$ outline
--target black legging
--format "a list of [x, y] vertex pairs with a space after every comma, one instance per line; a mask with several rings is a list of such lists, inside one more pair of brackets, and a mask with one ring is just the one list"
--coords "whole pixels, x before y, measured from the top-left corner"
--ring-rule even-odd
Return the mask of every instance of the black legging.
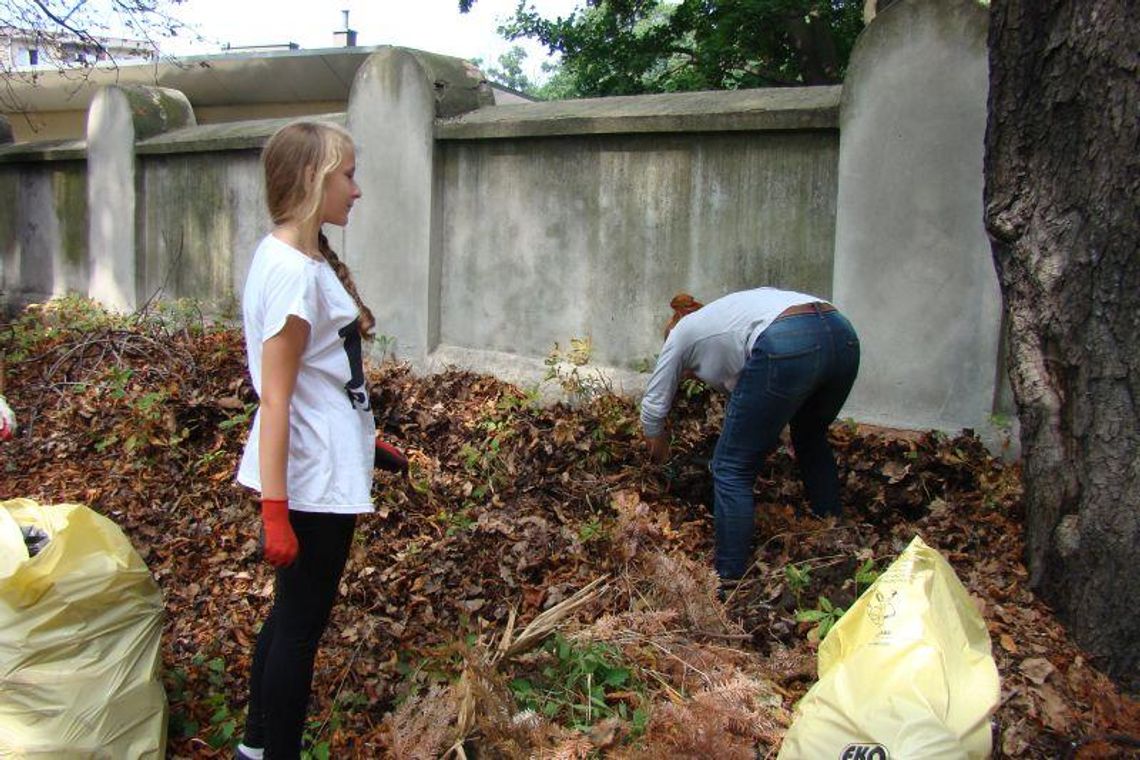
[[353, 536], [356, 516], [290, 511], [290, 522], [299, 542], [299, 553], [293, 564], [276, 572], [274, 604], [259, 633], [252, 662], [248, 714], [243, 743], [250, 747], [265, 747], [267, 759], [284, 760], [299, 758], [317, 646], [326, 627]]

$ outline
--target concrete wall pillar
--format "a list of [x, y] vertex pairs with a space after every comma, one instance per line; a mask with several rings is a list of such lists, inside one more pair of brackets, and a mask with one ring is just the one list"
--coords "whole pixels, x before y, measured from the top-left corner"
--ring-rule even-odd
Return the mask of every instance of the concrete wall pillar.
[[1000, 292], [983, 223], [983, 161], [988, 87], [987, 42], [988, 10], [975, 0], [899, 0], [880, 12], [859, 37], [849, 65], [842, 100], [833, 299], [854, 322], [862, 340], [863, 368], [844, 413], [869, 423], [949, 430], [971, 427], [984, 435], [991, 422], [999, 379]]
[[374, 54], [358, 69], [349, 97], [347, 124], [356, 144], [357, 177], [362, 189], [364, 202], [358, 204], [344, 235], [344, 255], [363, 298], [377, 316], [377, 335], [396, 339], [390, 348], [399, 358], [420, 366], [438, 342], [440, 274], [438, 194], [435, 190], [435, 153], [434, 126], [436, 117], [453, 116], [493, 102], [493, 95], [477, 70], [462, 60], [397, 48], [386, 48]]
[[0, 114], [0, 145], [14, 142], [14, 131], [8, 119], [4, 116]]
[[139, 304], [137, 276], [136, 225], [137, 194], [136, 189], [135, 142], [164, 132], [196, 123], [190, 101], [181, 93], [171, 89], [137, 86], [104, 86], [97, 92], [88, 111], [87, 129], [89, 233], [90, 279], [88, 295], [110, 309], [132, 312]]

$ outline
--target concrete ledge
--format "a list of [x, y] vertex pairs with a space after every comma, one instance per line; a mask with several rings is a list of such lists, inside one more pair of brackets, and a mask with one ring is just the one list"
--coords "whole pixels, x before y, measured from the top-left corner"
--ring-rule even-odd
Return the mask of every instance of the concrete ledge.
[[666, 132], [694, 132], [837, 129], [842, 86], [742, 90], [731, 92], [702, 92], [631, 96], [505, 105], [486, 107], [455, 118], [436, 120], [435, 134], [437, 138], [454, 140], [595, 134]]
[[25, 143], [19, 143], [0, 145], [0, 164], [8, 163], [85, 160], [87, 155], [86, 140], [60, 140]]
[[277, 129], [293, 121], [306, 120], [328, 121], [344, 126], [346, 121], [345, 112], [319, 115], [278, 118], [186, 127], [168, 132], [136, 143], [136, 154], [160, 154], [231, 151], [237, 150], [260, 149]]

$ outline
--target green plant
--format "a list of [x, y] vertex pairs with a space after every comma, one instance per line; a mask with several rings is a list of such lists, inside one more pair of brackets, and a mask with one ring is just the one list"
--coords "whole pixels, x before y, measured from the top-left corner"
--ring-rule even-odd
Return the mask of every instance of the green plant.
[[800, 564], [792, 563], [786, 565], [784, 569], [785, 581], [789, 590], [795, 597], [798, 602], [802, 594], [810, 584], [811, 578], [811, 568], [809, 564], [805, 562]]
[[596, 463], [604, 466], [613, 460], [622, 458], [622, 449], [633, 439], [639, 437], [640, 425], [637, 409], [627, 399], [608, 393], [595, 398], [589, 402], [589, 410], [596, 423], [590, 434], [588, 451], [589, 455]]
[[430, 471], [425, 468], [420, 462], [413, 460], [409, 462], [408, 479], [413, 490], [417, 493], [423, 495], [430, 495], [431, 491], [431, 483], [432, 479]]
[[317, 740], [308, 729], [304, 735], [303, 741], [306, 746], [302, 751], [300, 756], [302, 760], [329, 760], [331, 751], [328, 740]]
[[444, 510], [440, 512], [438, 516], [441, 522], [447, 526], [445, 532], [447, 536], [452, 536], [461, 532], [473, 529], [476, 524], [476, 519], [471, 516], [472, 505], [468, 503], [458, 510], [452, 511]]
[[218, 424], [220, 430], [227, 431], [235, 427], [239, 426], [243, 428], [248, 425], [249, 421], [257, 407], [255, 403], [247, 403], [240, 412], [237, 412]]
[[1010, 431], [1014, 422], [1010, 415], [998, 412], [994, 412], [988, 415], [989, 422], [993, 427], [1006, 432]]
[[195, 468], [199, 470], [205, 470], [223, 458], [226, 454], [225, 450], [220, 448], [203, 453], [195, 462]]
[[809, 638], [821, 642], [842, 616], [845, 612], [844, 608], [833, 605], [827, 597], [819, 596], [817, 608], [805, 610], [797, 610], [795, 617], [796, 622], [807, 622], [817, 624], [809, 633]]
[[600, 537], [604, 531], [603, 525], [599, 517], [594, 516], [579, 525], [578, 536], [580, 542], [584, 544], [596, 539]]
[[323, 738], [326, 734], [334, 734], [343, 726], [345, 713], [362, 710], [369, 705], [369, 700], [365, 696], [349, 690], [336, 695], [333, 700], [327, 717], [323, 720], [318, 717], [311, 718], [307, 723], [303, 738], [302, 760], [328, 760], [331, 755], [330, 740]]
[[187, 738], [197, 735], [200, 727], [198, 722], [181, 711], [187, 700], [186, 686], [189, 678], [185, 670], [181, 668], [175, 668], [166, 672], [164, 678], [169, 707], [168, 732], [172, 737]]
[[379, 334], [374, 337], [375, 350], [379, 352], [380, 360], [382, 362], [390, 358], [394, 360], [397, 343], [397, 337], [384, 334]]
[[132, 431], [124, 442], [124, 447], [128, 453], [138, 448], [150, 445], [175, 446], [189, 436], [189, 430], [184, 427], [179, 429], [176, 425], [170, 406], [171, 396], [170, 392], [163, 388], [143, 393], [129, 402], [129, 410], [131, 415]]
[[[598, 721], [613, 717], [630, 722], [633, 730], [644, 729], [647, 716], [643, 708], [645, 687], [619, 650], [615, 646], [602, 642], [579, 643], [571, 641], [556, 633], [543, 644], [545, 663], [538, 673], [530, 677], [517, 677], [510, 682], [511, 691], [522, 706], [575, 730], [585, 730]], [[631, 694], [637, 695], [637, 706], [632, 710], [625, 698]]]
[[633, 369], [639, 373], [647, 374], [652, 372], [655, 368], [658, 355], [655, 355], [651, 357], [643, 357], [637, 360], [633, 364]]
[[495, 407], [497, 411], [509, 414], [515, 412], [537, 409], [540, 405], [541, 393], [537, 384], [521, 389], [512, 389], [518, 392], [503, 392], [497, 400]]
[[861, 586], [865, 592], [865, 590], [878, 579], [880, 572], [876, 569], [874, 559], [868, 557], [856, 570], [854, 575], [855, 587], [855, 598], [859, 598]]
[[[225, 682], [226, 665], [222, 657], [207, 658], [204, 654], [197, 654], [190, 660], [193, 666], [205, 669], [205, 678], [207, 685], [207, 696], [199, 701], [210, 709], [209, 732], [206, 741], [212, 748], [217, 749], [234, 745], [237, 731], [237, 720], [228, 703], [227, 696], [228, 689]], [[193, 735], [184, 732], [192, 729], [192, 734], [198, 733], [200, 727], [196, 722], [183, 720], [178, 727], [185, 735]], [[184, 672], [181, 676], [180, 686], [184, 686], [187, 680]]]
[[543, 382], [555, 381], [574, 400], [587, 402], [600, 397], [612, 394], [612, 384], [598, 368], [587, 368], [592, 352], [592, 338], [570, 338], [570, 348], [564, 351], [557, 342], [544, 360], [547, 370]]
[[137, 323], [150, 323], [159, 328], [171, 331], [185, 330], [191, 335], [200, 335], [206, 330], [205, 321], [200, 302], [193, 299], [180, 298], [172, 300], [163, 300], [152, 302], [133, 315]]
[[684, 377], [680, 383], [679, 388], [685, 399], [690, 400], [701, 395], [708, 388], [703, 382], [693, 377]]
[[121, 367], [110, 367], [108, 371], [107, 387], [109, 394], [112, 399], [120, 400], [126, 397], [127, 393], [127, 388], [134, 374], [134, 370], [129, 368]]

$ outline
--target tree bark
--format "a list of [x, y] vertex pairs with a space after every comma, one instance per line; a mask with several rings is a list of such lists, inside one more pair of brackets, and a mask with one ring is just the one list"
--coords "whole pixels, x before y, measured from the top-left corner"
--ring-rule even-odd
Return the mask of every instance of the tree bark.
[[1140, 32], [1134, 0], [992, 0], [989, 37], [990, 84], [985, 163], [985, 217], [1008, 318], [1009, 372], [1021, 424], [1030, 583], [1100, 666], [1132, 692], [1138, 689], [1140, 561], [1140, 152]]

